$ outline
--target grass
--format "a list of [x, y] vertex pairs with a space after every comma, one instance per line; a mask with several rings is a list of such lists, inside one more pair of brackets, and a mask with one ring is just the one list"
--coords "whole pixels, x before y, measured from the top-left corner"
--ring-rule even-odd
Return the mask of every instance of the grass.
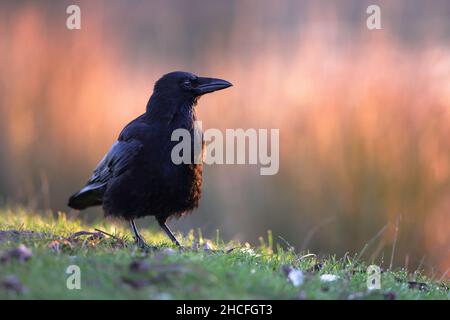
[[[219, 236], [212, 241], [191, 233], [181, 239], [185, 249], [180, 251], [171, 244], [161, 232], [142, 231], [148, 242], [159, 247], [153, 252], [144, 252], [134, 247], [129, 229], [107, 220], [87, 226], [79, 220], [67, 218], [63, 213], [55, 217], [50, 213], [37, 215], [24, 209], [5, 209], [0, 211], [0, 298], [5, 299], [449, 299], [449, 282], [438, 283], [424, 276], [417, 271], [411, 274], [404, 270], [383, 271], [381, 275], [381, 289], [369, 291], [366, 285], [366, 264], [349, 255], [339, 259], [333, 256], [320, 258], [307, 252], [299, 254], [292, 248], [281, 243], [275, 247], [270, 231], [259, 247], [251, 247], [247, 244], [223, 243]], [[81, 290], [69, 290], [66, 285], [69, 275], [65, 272], [71, 264], [80, 267]], [[303, 283], [296, 287], [288, 278], [289, 270], [302, 270]], [[319, 278], [325, 274], [337, 275], [338, 279], [332, 282], [324, 282]], [[95, 228], [110, 233], [113, 237], [96, 232]], [[81, 230], [93, 233], [73, 235]]]

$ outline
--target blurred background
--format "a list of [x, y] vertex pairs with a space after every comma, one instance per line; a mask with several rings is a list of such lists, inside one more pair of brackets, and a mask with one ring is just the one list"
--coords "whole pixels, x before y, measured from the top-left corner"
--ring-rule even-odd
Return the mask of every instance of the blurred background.
[[[200, 208], [193, 215], [170, 223], [175, 230], [183, 232], [200, 228], [205, 236], [214, 238], [218, 228], [225, 241], [234, 239], [255, 244], [272, 229], [275, 241], [284, 244], [279, 235], [299, 250], [307, 250], [319, 254], [356, 254], [369, 244], [364, 253], [364, 259], [389, 266], [395, 241], [394, 266], [425, 269], [438, 278], [450, 267], [450, 3], [444, 0], [352, 1], [173, 0], [149, 1], [100, 0], [91, 1], [0, 1], [0, 195], [2, 206], [24, 205], [33, 209], [69, 210], [66, 206], [67, 197], [84, 184], [95, 166], [114, 141], [125, 124], [143, 112], [154, 83], [162, 74], [175, 70], [184, 70], [207, 76], [220, 77], [233, 82], [234, 88], [202, 98], [197, 109], [204, 128], [280, 128], [280, 172], [274, 176], [259, 176], [259, 166], [225, 165], [206, 166], [204, 174], [204, 192]], [[381, 6], [382, 30], [368, 31], [366, 9], [371, 3]], [[68, 30], [66, 9], [71, 3], [81, 6], [82, 30]], [[101, 210], [94, 209], [79, 214], [86, 219], [101, 218]], [[140, 225], [153, 225], [150, 219]]]

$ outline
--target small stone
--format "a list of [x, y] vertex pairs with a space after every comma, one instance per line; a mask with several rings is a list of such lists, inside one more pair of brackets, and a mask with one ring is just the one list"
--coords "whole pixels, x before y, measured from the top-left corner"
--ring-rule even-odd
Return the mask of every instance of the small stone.
[[304, 275], [302, 271], [291, 266], [285, 265], [287, 266], [283, 266], [283, 270], [288, 279], [293, 285], [297, 287], [302, 285], [304, 281]]
[[332, 282], [338, 280], [339, 278], [338, 276], [331, 274], [324, 274], [320, 276], [320, 280], [323, 282]]

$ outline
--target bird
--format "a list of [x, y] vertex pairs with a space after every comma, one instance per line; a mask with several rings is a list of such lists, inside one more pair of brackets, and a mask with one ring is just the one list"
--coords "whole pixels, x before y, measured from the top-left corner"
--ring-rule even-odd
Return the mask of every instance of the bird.
[[[200, 96], [231, 87], [232, 83], [222, 79], [197, 76], [191, 72], [175, 71], [163, 75], [154, 85], [153, 92], [149, 99], [144, 113], [126, 125], [108, 152], [98, 164], [84, 187], [69, 198], [68, 206], [77, 210], [83, 210], [89, 207], [102, 206], [105, 216], [112, 216], [122, 218], [129, 221], [136, 245], [141, 248], [154, 248], [147, 244], [137, 228], [135, 220], [147, 216], [154, 216], [159, 225], [176, 246], [180, 246], [180, 243], [166, 224], [167, 220], [172, 217], [178, 218], [191, 212], [199, 206], [202, 190], [202, 161], [187, 163], [175, 163], [171, 156], [172, 150], [178, 142], [171, 139], [173, 132], [178, 129], [186, 129], [190, 134], [191, 142], [194, 143], [195, 134], [203, 134], [196, 124], [197, 118], [196, 106]], [[204, 145], [202, 137], [201, 148], [203, 153]]]

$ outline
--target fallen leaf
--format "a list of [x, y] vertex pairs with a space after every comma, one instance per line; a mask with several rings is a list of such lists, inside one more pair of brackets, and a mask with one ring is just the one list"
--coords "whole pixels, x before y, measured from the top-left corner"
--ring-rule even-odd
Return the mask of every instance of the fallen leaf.
[[70, 251], [71, 250], [75, 247], [74, 246], [73, 242], [70, 241], [66, 239], [65, 239], [61, 242], [59, 242], [59, 249], [63, 251], [66, 250]]
[[12, 291], [19, 294], [23, 293], [27, 291], [27, 289], [16, 276], [12, 275], [8, 276], [7, 276], [0, 282], [1, 286], [7, 290]]
[[12, 260], [16, 260], [20, 262], [20, 263], [24, 262], [28, 260], [32, 257], [32, 253], [31, 250], [22, 244], [17, 247], [18, 248], [12, 249], [4, 253], [0, 259], [1, 262], [7, 262]]
[[48, 244], [48, 248], [53, 250], [58, 251], [60, 250], [60, 242], [56, 240], [53, 241]]

